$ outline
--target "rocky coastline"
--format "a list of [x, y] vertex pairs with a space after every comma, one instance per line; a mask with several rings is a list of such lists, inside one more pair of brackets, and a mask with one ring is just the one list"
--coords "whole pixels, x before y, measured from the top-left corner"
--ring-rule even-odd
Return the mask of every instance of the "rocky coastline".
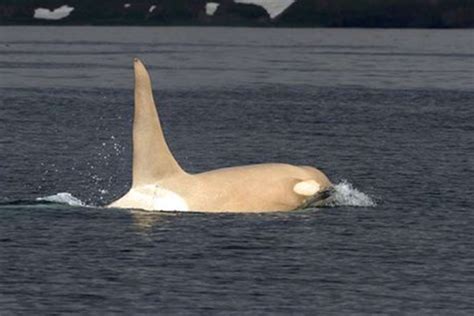
[[161, 25], [165, 26], [182, 25], [215, 26], [303, 27], [371, 27], [396, 28], [474, 28], [474, 0], [468, 0], [287, 0], [113, 0], [3, 0], [0, 6], [0, 25]]

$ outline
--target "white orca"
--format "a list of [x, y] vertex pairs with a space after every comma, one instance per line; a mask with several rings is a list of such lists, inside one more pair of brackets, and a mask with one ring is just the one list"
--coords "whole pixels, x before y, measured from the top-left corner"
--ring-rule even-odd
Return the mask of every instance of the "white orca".
[[173, 156], [166, 142], [153, 98], [150, 77], [141, 60], [134, 59], [135, 81], [135, 100], [133, 130], [133, 167], [132, 186], [124, 196], [110, 204], [108, 207], [151, 210], [174, 211], [223, 212], [247, 212], [290, 211], [318, 202], [328, 197], [332, 184], [322, 172], [313, 167], [274, 163], [250, 165], [219, 169], [196, 174], [187, 173], [182, 169]]

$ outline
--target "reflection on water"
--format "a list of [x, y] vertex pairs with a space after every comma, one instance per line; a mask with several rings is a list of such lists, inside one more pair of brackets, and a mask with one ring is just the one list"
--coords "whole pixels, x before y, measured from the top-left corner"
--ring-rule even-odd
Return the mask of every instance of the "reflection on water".
[[165, 219], [167, 219], [170, 217], [179, 215], [175, 212], [159, 212], [153, 211], [133, 210], [129, 210], [132, 217], [134, 226], [141, 232], [146, 232], [150, 231], [153, 227], [158, 224]]

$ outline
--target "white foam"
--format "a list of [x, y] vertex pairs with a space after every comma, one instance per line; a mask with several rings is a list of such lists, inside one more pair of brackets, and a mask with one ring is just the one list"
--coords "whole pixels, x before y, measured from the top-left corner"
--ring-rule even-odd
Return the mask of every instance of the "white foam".
[[268, 13], [272, 19], [279, 15], [286, 10], [289, 6], [295, 2], [295, 0], [234, 0], [235, 3], [239, 3], [252, 4], [258, 5], [264, 8]]
[[37, 201], [44, 201], [62, 204], [66, 204], [72, 206], [86, 206], [86, 204], [79, 199], [75, 197], [71, 194], [67, 192], [63, 192], [52, 195], [43, 197], [36, 198]]
[[218, 3], [213, 2], [210, 2], [206, 3], [206, 14], [210, 16], [213, 16], [220, 4]]
[[68, 5], [64, 5], [58, 8], [57, 8], [52, 11], [48, 9], [43, 8], [39, 8], [35, 9], [34, 16], [34, 18], [38, 19], [55, 20], [59, 20], [64, 18], [68, 16], [74, 9], [74, 7], [69, 7]]
[[354, 188], [352, 184], [345, 180], [344, 180], [334, 186], [334, 192], [331, 197], [329, 203], [328, 201], [328, 206], [350, 206], [367, 207], [371, 207], [376, 206], [376, 202], [372, 198], [366, 194]]

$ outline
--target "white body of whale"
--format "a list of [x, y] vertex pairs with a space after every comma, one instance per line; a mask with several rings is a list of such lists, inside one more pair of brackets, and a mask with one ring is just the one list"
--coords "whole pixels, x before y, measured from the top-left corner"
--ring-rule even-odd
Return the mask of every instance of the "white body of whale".
[[173, 211], [230, 212], [247, 212], [288, 211], [300, 208], [313, 203], [317, 203], [326, 198], [332, 185], [326, 176], [316, 168], [278, 163], [259, 164], [219, 169], [196, 174], [187, 173], [179, 165], [170, 151], [166, 142], [153, 98], [150, 77], [143, 63], [136, 58], [134, 62], [135, 80], [135, 101], [133, 131], [133, 176], [131, 189], [124, 196], [110, 204], [108, 207]]

